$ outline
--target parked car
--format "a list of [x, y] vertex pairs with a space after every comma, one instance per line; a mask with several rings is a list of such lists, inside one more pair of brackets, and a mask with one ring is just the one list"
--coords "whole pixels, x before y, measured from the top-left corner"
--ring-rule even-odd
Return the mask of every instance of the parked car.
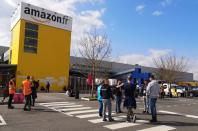
[[176, 92], [178, 97], [184, 97], [186, 89], [186, 87], [182, 86], [176, 86], [175, 89], [176, 87]]
[[163, 84], [165, 95], [170, 95], [171, 92], [171, 96], [172, 95], [176, 96], [177, 95], [176, 90], [175, 90], [178, 85], [174, 84], [166, 83]]
[[187, 96], [194, 97], [198, 97], [198, 87], [194, 88], [193, 88], [187, 91]]

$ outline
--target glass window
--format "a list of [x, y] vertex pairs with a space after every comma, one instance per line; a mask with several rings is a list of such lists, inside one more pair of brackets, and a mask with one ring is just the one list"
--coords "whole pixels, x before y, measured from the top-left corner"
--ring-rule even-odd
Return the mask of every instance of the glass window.
[[24, 52], [33, 53], [37, 53], [38, 37], [38, 25], [26, 22], [25, 28], [25, 32], [24, 47]]
[[25, 38], [25, 43], [23, 44], [33, 46], [37, 47], [37, 39]]
[[26, 29], [25, 32], [25, 37], [28, 37], [37, 39], [38, 37], [38, 32]]
[[24, 46], [25, 53], [26, 52], [33, 53], [37, 53], [37, 48], [30, 46]]
[[33, 30], [38, 31], [38, 25], [26, 22], [25, 28], [28, 29], [29, 29]]

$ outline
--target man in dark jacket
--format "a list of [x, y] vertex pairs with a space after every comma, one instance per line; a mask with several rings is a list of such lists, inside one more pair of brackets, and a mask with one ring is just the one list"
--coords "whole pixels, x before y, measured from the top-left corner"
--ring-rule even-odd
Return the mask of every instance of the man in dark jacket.
[[106, 116], [106, 109], [108, 106], [108, 117], [109, 121], [115, 121], [112, 119], [111, 112], [112, 112], [111, 107], [111, 98], [114, 99], [113, 96], [111, 89], [109, 85], [109, 83], [108, 79], [105, 79], [104, 82], [103, 86], [102, 84], [100, 95], [101, 94], [103, 105], [103, 121], [107, 121]]
[[124, 88], [124, 96], [125, 94], [124, 107], [128, 108], [127, 109], [127, 122], [131, 122], [131, 116], [134, 123], [135, 123], [136, 119], [136, 114], [135, 116], [132, 110], [132, 108], [136, 109], [136, 104], [135, 95], [135, 91], [136, 87], [135, 84], [132, 83], [132, 78], [130, 75], [127, 79], [127, 83], [125, 83]]
[[121, 80], [118, 80], [117, 86], [114, 88], [116, 88], [115, 91], [116, 102], [116, 106], [115, 110], [116, 108], [116, 113], [122, 113], [121, 109], [122, 97], [122, 91], [124, 84], [124, 82], [123, 84]]

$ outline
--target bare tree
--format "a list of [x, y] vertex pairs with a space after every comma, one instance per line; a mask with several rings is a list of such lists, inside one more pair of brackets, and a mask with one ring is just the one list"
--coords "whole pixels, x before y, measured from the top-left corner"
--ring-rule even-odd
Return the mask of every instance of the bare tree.
[[183, 74], [186, 70], [187, 72], [187, 60], [183, 57], [180, 58], [175, 56], [176, 55], [169, 55], [161, 57], [157, 58], [154, 58], [153, 61], [156, 67], [158, 68], [156, 72], [155, 72], [158, 78], [162, 80], [164, 80], [170, 83], [173, 83], [182, 79], [184, 74]]
[[86, 64], [90, 65], [92, 69], [91, 68], [91, 72], [93, 79], [91, 92], [92, 98], [93, 96], [95, 84], [96, 73], [96, 69], [99, 69], [100, 66], [102, 61], [106, 60], [110, 57], [111, 51], [111, 43], [106, 34], [98, 34], [96, 30], [92, 31], [94, 32], [88, 33], [83, 37], [80, 40], [78, 44], [79, 45], [78, 50], [79, 48], [79, 54], [86, 59]]

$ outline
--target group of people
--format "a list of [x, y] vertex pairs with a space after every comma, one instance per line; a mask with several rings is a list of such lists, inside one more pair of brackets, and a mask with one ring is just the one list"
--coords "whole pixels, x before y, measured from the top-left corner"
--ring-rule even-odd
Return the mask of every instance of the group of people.
[[[122, 101], [124, 97], [124, 100], [123, 105], [127, 110], [126, 118], [127, 122], [136, 122], [136, 116], [133, 112], [133, 109], [136, 109], [137, 105], [136, 104], [136, 95], [135, 97], [136, 91], [136, 84], [132, 81], [132, 77], [130, 76], [129, 76], [126, 83], [123, 83], [119, 80], [116, 85], [114, 94], [115, 94], [116, 107], [115, 108], [116, 114], [121, 113], [123, 113], [121, 109]], [[152, 115], [152, 120], [151, 118], [150, 122], [157, 122], [157, 118], [156, 103], [157, 99], [159, 96], [160, 90], [160, 86], [154, 76], [152, 75], [149, 80], [144, 81], [143, 91], [144, 109], [143, 113], [148, 113]], [[97, 91], [97, 96], [99, 104], [99, 116], [103, 118], [103, 121], [107, 121], [106, 109], [108, 108], [108, 120], [110, 121], [114, 121], [111, 114], [112, 114], [112, 110], [111, 99], [114, 100], [114, 97], [113, 92], [110, 86], [109, 87], [109, 83], [108, 79], [106, 79], [98, 86]]]
[[[34, 80], [34, 77], [27, 76], [26, 81], [25, 79], [22, 83], [22, 86], [23, 94], [25, 98], [24, 111], [31, 111], [31, 106], [34, 106], [35, 104], [35, 100], [37, 97], [37, 90], [39, 86], [39, 80], [37, 81]], [[15, 76], [14, 76], [10, 79], [9, 84], [9, 96], [8, 105], [8, 109], [14, 109], [14, 105], [13, 107], [12, 103], [14, 95], [16, 92], [16, 85]]]

